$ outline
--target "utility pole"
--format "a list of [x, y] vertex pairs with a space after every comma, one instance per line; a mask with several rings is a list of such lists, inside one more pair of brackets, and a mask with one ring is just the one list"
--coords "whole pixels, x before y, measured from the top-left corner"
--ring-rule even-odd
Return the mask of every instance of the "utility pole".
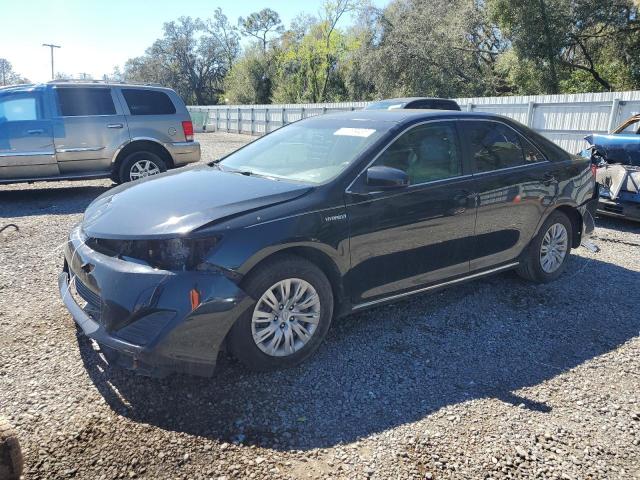
[[52, 44], [42, 44], [42, 46], [45, 46], [50, 48], [51, 58], [51, 79], [53, 80], [55, 79], [54, 72], [54, 48], [61, 48], [61, 46]]

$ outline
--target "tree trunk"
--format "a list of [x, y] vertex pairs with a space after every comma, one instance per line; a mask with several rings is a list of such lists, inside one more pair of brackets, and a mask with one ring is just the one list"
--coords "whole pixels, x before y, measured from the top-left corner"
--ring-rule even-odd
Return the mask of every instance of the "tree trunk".
[[548, 23], [545, 0], [539, 0], [541, 17], [543, 25], [545, 44], [544, 44], [547, 59], [549, 63], [550, 75], [550, 94], [556, 94], [559, 92], [559, 87], [556, 68], [556, 61], [555, 54], [552, 47], [551, 36]]

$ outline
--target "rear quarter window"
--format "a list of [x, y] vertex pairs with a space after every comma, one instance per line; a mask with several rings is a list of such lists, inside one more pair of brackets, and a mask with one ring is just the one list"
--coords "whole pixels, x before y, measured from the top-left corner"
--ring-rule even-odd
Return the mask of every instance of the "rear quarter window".
[[527, 128], [524, 133], [542, 152], [548, 160], [555, 161], [562, 161], [571, 160], [572, 156], [571, 154], [560, 147], [553, 142], [537, 132]]
[[58, 88], [56, 89], [60, 114], [63, 116], [83, 116], [106, 115], [116, 115], [115, 107], [111, 93], [111, 89], [107, 88], [75, 88]]
[[139, 89], [122, 89], [122, 93], [128, 106], [131, 115], [171, 115], [176, 113], [176, 109], [172, 101], [166, 93], [159, 91]]

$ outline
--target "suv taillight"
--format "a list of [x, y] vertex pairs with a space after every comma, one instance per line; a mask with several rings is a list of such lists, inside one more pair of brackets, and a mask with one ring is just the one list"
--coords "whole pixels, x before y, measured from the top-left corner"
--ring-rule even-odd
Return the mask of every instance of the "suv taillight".
[[186, 141], [193, 141], [194, 139], [194, 134], [193, 125], [192, 121], [188, 120], [190, 121], [183, 121], [182, 124], [183, 131]]

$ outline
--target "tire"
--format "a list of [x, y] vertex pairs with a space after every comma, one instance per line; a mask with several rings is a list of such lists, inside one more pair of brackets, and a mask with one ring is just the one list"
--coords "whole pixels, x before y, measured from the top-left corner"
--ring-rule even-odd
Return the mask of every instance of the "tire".
[[7, 480], [18, 480], [22, 474], [23, 470], [23, 458], [16, 432], [12, 428], [4, 419], [0, 417], [0, 479]]
[[[158, 174], [167, 170], [167, 166], [164, 160], [155, 153], [148, 151], [137, 151], [128, 155], [121, 164], [118, 173], [118, 178], [120, 183], [124, 183], [148, 176]], [[148, 171], [140, 170], [141, 166], [148, 165]], [[140, 175], [139, 177], [134, 174], [138, 171]]]
[[[317, 350], [326, 335], [332, 319], [334, 302], [330, 283], [320, 268], [308, 261], [294, 255], [276, 255], [268, 260], [251, 273], [243, 284], [243, 289], [256, 300], [253, 304], [233, 325], [227, 338], [229, 351], [248, 368], [255, 371], [265, 371], [292, 367], [302, 362]], [[279, 282], [290, 280], [288, 301], [281, 302], [282, 298]], [[277, 348], [268, 349], [274, 340], [278, 334]], [[271, 309], [266, 302], [275, 303], [277, 300], [276, 309]], [[261, 344], [254, 336], [261, 336], [265, 339]], [[319, 302], [313, 303], [315, 290]], [[267, 297], [272, 288], [274, 297]], [[297, 300], [296, 292], [303, 292]], [[309, 338], [299, 333], [310, 333]], [[258, 320], [254, 322], [254, 314]]]
[[[538, 233], [533, 239], [524, 254], [521, 263], [517, 270], [518, 274], [525, 279], [537, 283], [545, 283], [550, 282], [558, 278], [565, 271], [571, 248], [573, 235], [573, 228], [572, 223], [568, 217], [562, 212], [554, 211], [543, 224]], [[543, 246], [546, 242], [545, 237], [548, 233], [552, 239], [559, 231], [563, 238], [566, 234], [564, 254], [558, 264], [554, 261], [545, 265], [542, 250]], [[559, 241], [555, 244], [560, 246], [564, 243]], [[556, 252], [562, 250], [561, 248], [556, 248]], [[561, 233], [564, 228], [564, 234]], [[553, 228], [557, 229], [552, 231]]]

